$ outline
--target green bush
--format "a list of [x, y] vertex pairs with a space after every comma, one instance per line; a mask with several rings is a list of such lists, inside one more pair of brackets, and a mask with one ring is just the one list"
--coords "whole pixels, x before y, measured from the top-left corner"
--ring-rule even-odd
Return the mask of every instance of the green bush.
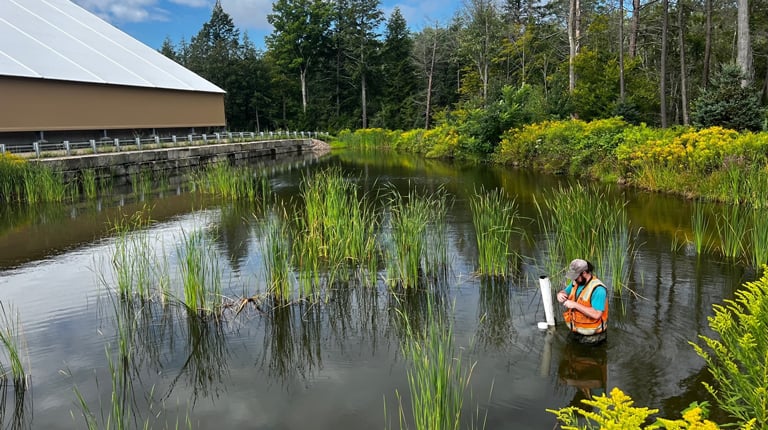
[[740, 86], [743, 74], [739, 66], [732, 64], [722, 66], [721, 70], [714, 76], [710, 87], [706, 90], [693, 102], [691, 115], [692, 123], [698, 127], [719, 126], [740, 131], [747, 130], [758, 131], [762, 129], [765, 118], [765, 112], [760, 103], [759, 91], [751, 85], [744, 87]]
[[707, 352], [701, 345], [692, 344], [697, 353], [704, 359], [715, 381], [714, 385], [704, 384], [721, 408], [735, 418], [740, 425], [750, 425], [756, 428], [768, 428], [768, 269], [765, 265], [762, 278], [754, 282], [747, 282], [742, 290], [736, 292], [735, 300], [726, 300], [724, 305], [714, 305], [714, 316], [708, 318], [710, 328], [719, 335], [719, 340], [703, 335], [698, 336], [708, 348]]

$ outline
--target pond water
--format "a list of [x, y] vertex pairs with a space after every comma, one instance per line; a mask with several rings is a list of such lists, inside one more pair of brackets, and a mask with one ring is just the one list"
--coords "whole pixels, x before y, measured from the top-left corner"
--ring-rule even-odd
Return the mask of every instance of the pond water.
[[[440, 294], [440, 303], [452, 312], [454, 333], [465, 363], [475, 363], [465, 402], [465, 425], [476, 420], [477, 411], [486, 428], [552, 429], [555, 417], [545, 410], [578, 404], [588, 390], [595, 394], [618, 386], [639, 405], [660, 409], [663, 416], [673, 418], [693, 400], [710, 400], [701, 383], [709, 378], [707, 370], [688, 342], [710, 332], [707, 323], [713, 305], [729, 298], [744, 281], [756, 279], [755, 271], [712, 254], [697, 256], [681, 238], [690, 236], [691, 202], [672, 197], [614, 188], [606, 192], [625, 199], [632, 227], [639, 230], [628, 292], [612, 297], [609, 339], [602, 347], [583, 350], [568, 343], [562, 319], [553, 331], [539, 331], [536, 323], [545, 319], [538, 281], [541, 270], [535, 263], [538, 234], [533, 197], [563, 183], [566, 179], [492, 166], [455, 164], [390, 153], [361, 153], [341, 151], [319, 158], [306, 156], [254, 166], [268, 174], [272, 190], [283, 199], [296, 198], [303, 175], [328, 166], [339, 166], [366, 192], [392, 185], [400, 190], [445, 188], [453, 203], [448, 214], [449, 283]], [[381, 428], [396, 415], [399, 394], [408, 409], [407, 361], [402, 356], [397, 307], [421, 307], [424, 294], [408, 294], [397, 301], [382, 282], [375, 288], [338, 288], [327, 303], [292, 305], [269, 313], [248, 305], [237, 315], [230, 309], [219, 324], [188, 319], [178, 306], [149, 303], [132, 315], [137, 328], [133, 338], [135, 352], [125, 374], [133, 380], [129, 403], [140, 423], [149, 422], [152, 428], [173, 428], [189, 419], [192, 428], [313, 429]], [[0, 209], [0, 301], [20, 314], [31, 385], [22, 406], [6, 397], [3, 421], [8, 424], [21, 409], [20, 427], [62, 429], [86, 427], [78, 394], [100, 421], [109, 412], [112, 392], [110, 364], [119, 340], [114, 315], [116, 307], [103, 286], [115, 241], [107, 223], [121, 212], [149, 209], [155, 222], [148, 231], [159, 254], [174, 266], [173, 253], [183, 233], [198, 230], [215, 231], [224, 293], [231, 300], [250, 296], [266, 289], [261, 239], [253, 208], [203, 198], [188, 191], [182, 178], [148, 195], [117, 191], [97, 201], [62, 207]], [[516, 199], [527, 237], [514, 244], [523, 257], [510, 280], [490, 282], [473, 275], [478, 252], [468, 199], [479, 189], [502, 188]], [[554, 285], [563, 284], [562, 272], [551, 276]]]

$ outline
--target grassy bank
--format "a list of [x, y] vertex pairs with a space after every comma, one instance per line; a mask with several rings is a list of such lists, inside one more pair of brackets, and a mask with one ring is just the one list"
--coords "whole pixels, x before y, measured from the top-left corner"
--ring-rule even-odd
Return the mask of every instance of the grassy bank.
[[549, 173], [588, 177], [604, 181], [624, 183], [644, 189], [731, 203], [747, 203], [757, 207], [768, 206], [768, 189], [761, 184], [768, 183], [768, 133], [741, 132], [715, 127], [698, 130], [688, 127], [657, 129], [642, 125], [636, 126], [625, 122], [618, 117], [588, 122], [578, 120], [548, 121], [523, 126], [505, 132], [499, 144], [490, 155], [480, 156], [472, 150], [476, 147], [470, 137], [462, 137], [454, 126], [442, 125], [430, 130], [393, 131], [370, 129], [339, 133], [338, 141], [350, 146], [388, 148], [421, 154], [427, 157], [468, 159], [475, 158], [501, 164], [529, 168]]

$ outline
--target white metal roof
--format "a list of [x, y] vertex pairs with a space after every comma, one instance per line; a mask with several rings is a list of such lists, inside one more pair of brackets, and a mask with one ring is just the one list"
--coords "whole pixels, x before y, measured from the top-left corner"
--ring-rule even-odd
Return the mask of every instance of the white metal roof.
[[142, 43], [68, 0], [0, 0], [0, 75], [144, 87], [224, 93], [222, 89]]

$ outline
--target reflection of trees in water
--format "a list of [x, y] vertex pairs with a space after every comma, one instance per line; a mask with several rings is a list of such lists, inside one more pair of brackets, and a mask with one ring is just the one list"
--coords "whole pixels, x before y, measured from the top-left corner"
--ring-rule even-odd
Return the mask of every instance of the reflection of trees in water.
[[297, 375], [305, 378], [322, 365], [321, 349], [322, 339], [322, 321], [323, 313], [318, 305], [303, 302], [295, 305], [281, 306], [275, 307], [265, 317], [266, 333], [264, 337], [264, 345], [261, 361], [269, 370], [269, 375], [284, 382]]
[[509, 343], [516, 334], [511, 320], [510, 297], [510, 287], [508, 281], [500, 278], [482, 278], [479, 291], [478, 312], [479, 322], [477, 332], [478, 341], [483, 345], [500, 348]]
[[[433, 322], [429, 318], [448, 318], [454, 314], [450, 311], [451, 301], [447, 290], [442, 288], [411, 288], [402, 290], [389, 292], [389, 307], [389, 325], [401, 342], [407, 341], [410, 333], [424, 333], [427, 325]], [[438, 321], [448, 327], [447, 321]]]
[[247, 258], [249, 254], [249, 244], [253, 230], [249, 219], [253, 217], [254, 205], [244, 202], [237, 202], [224, 205], [221, 208], [220, 218], [215, 239], [221, 250], [226, 253], [227, 258], [231, 265], [234, 271], [239, 271], [240, 266]]
[[193, 402], [200, 396], [204, 397], [217, 396], [225, 390], [224, 377], [229, 375], [227, 343], [222, 321], [214, 318], [202, 318], [193, 311], [187, 311], [185, 315], [179, 315], [181, 329], [186, 331], [186, 341], [184, 345], [186, 352], [186, 359], [168, 388], [168, 397], [181, 377], [186, 377], [193, 394]]

